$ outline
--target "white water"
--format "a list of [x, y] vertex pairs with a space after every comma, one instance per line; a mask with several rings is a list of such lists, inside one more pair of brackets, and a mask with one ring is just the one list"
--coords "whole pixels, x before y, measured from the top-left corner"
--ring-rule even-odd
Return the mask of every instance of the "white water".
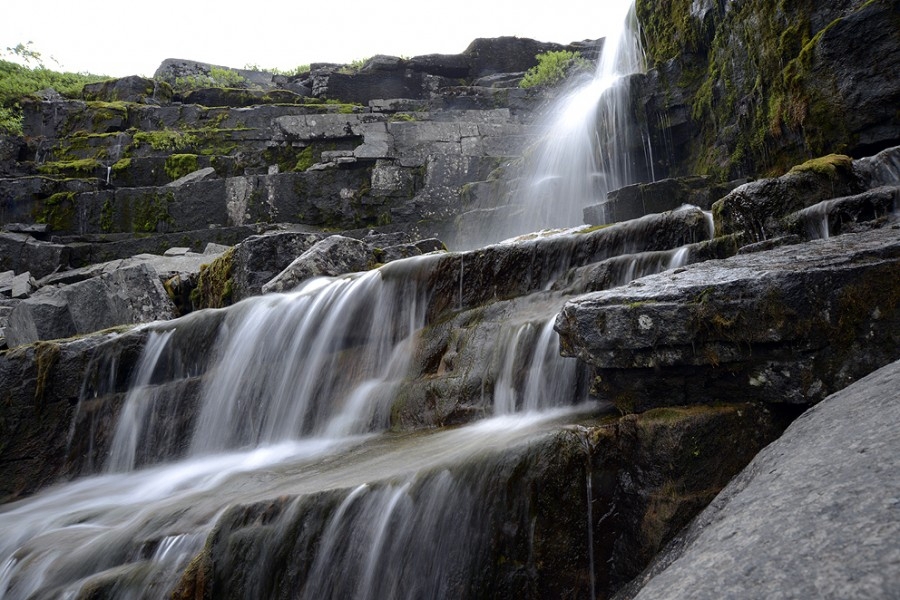
[[[423, 329], [427, 292], [410, 283], [385, 282], [380, 272], [311, 281], [298, 291], [253, 299], [221, 312], [216, 345], [207, 347], [199, 412], [186, 434], [166, 382], [167, 365], [190, 371], [178, 358], [185, 337], [196, 335], [189, 319], [160, 324], [149, 334], [141, 363], [119, 417], [104, 474], [80, 479], [0, 508], [0, 598], [72, 597], [92, 586], [110, 585], [110, 597], [164, 598], [228, 506], [336, 490], [349, 490], [327, 524], [302, 597], [441, 597], [448, 572], [464, 573], [480, 542], [480, 520], [461, 521], [448, 508], [478, 501], [471, 489], [443, 467], [522, 444], [547, 430], [585, 396], [576, 361], [560, 357], [552, 320], [560, 306], [512, 320], [487, 350], [496, 367], [488, 370], [494, 417], [462, 428], [421, 435], [383, 436], [397, 385], [406, 377], [418, 333]], [[630, 171], [615, 143], [627, 135], [621, 115], [621, 77], [642, 68], [636, 34], [610, 38], [595, 80], [565, 100], [562, 119], [551, 126], [546, 152], [522, 192], [526, 231], [581, 222], [581, 207], [604, 198], [606, 191], [630, 182]], [[686, 257], [675, 251], [647, 259], [631, 257], [625, 278], [668, 268]], [[459, 302], [462, 309], [465, 271], [460, 260]], [[335, 563], [355, 574], [346, 580], [334, 572]], [[411, 492], [427, 475], [429, 484], [413, 498]], [[404, 559], [414, 549], [416, 577]], [[598, 127], [608, 133], [604, 142], [593, 136]], [[409, 261], [411, 270], [429, 259]], [[610, 108], [597, 109], [601, 96]], [[181, 373], [187, 380], [201, 373]]]
[[629, 93], [626, 82], [627, 76], [644, 71], [644, 56], [632, 2], [615, 2], [613, 22], [623, 24], [610, 31], [595, 72], [586, 83], [579, 82], [552, 104], [537, 125], [537, 130], [542, 132], [540, 139], [527, 153], [520, 169], [522, 174], [512, 193], [511, 206], [513, 214], [503, 215], [503, 223], [492, 223], [494, 236], [488, 242], [549, 228], [564, 228], [582, 224], [584, 207], [606, 200], [607, 192], [636, 182], [636, 174], [628, 147], [636, 137], [630, 124]]

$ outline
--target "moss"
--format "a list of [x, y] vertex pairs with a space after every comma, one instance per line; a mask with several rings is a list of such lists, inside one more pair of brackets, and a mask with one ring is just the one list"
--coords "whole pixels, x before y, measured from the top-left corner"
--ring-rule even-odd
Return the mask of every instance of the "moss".
[[607, 228], [613, 225], [613, 223], [606, 224], [589, 226], [579, 229], [574, 233], [578, 234], [587, 234]]
[[41, 203], [41, 208], [33, 217], [36, 223], [47, 224], [52, 231], [63, 231], [72, 229], [75, 213], [75, 204], [76, 192], [60, 192], [50, 196]]
[[131, 226], [133, 231], [149, 233], [158, 231], [160, 227], [172, 223], [173, 219], [168, 212], [168, 203], [174, 200], [174, 192], [169, 191], [163, 194], [148, 193], [136, 198], [131, 206]]
[[121, 173], [128, 170], [131, 166], [131, 158], [124, 158], [117, 161], [113, 164], [111, 166], [113, 173]]
[[300, 172], [305, 171], [315, 163], [314, 152], [312, 146], [306, 146], [298, 155], [297, 160], [293, 168], [294, 171]]
[[583, 58], [579, 52], [564, 51], [550, 51], [536, 55], [537, 64], [526, 71], [525, 75], [518, 85], [522, 88], [547, 87], [559, 84], [573, 72], [590, 68], [590, 63]]
[[198, 169], [198, 156], [195, 154], [172, 154], [166, 160], [164, 169], [167, 175], [171, 180], [176, 180]]
[[799, 165], [792, 167], [790, 173], [809, 172], [833, 178], [837, 177], [841, 171], [848, 173], [852, 172], [852, 165], [853, 161], [851, 157], [844, 155], [834, 154], [830, 154], [825, 156], [809, 160]]
[[107, 197], [101, 208], [99, 224], [102, 231], [108, 233], [112, 231], [113, 227], [113, 221], [114, 209], [112, 197]]
[[833, 149], [828, 144], [845, 138], [837, 95], [826, 82], [810, 80], [816, 50], [824, 34], [839, 21], [834, 22], [818, 31], [813, 31], [811, 16], [815, 7], [811, 0], [749, 0], [734, 5], [727, 11], [711, 10], [702, 22], [691, 14], [692, 3], [688, 0], [638, 0], [637, 7], [649, 58], [656, 64], [691, 52], [700, 59], [682, 61], [696, 87], [690, 112], [700, 131], [685, 170], [722, 179], [738, 177], [752, 172], [779, 173], [809, 152], [823, 153]]
[[156, 131], [143, 131], [135, 133], [133, 137], [133, 141], [135, 145], [147, 144], [154, 150], [161, 151], [175, 152], [196, 146], [198, 140], [194, 135], [174, 130], [165, 129]]
[[37, 167], [38, 172], [49, 175], [63, 175], [73, 177], [85, 177], [96, 176], [97, 171], [103, 166], [98, 159], [91, 158], [68, 161], [52, 161], [43, 163]]
[[234, 249], [232, 247], [211, 263], [201, 266], [196, 286], [190, 295], [191, 304], [195, 310], [205, 308], [220, 308], [231, 304], [233, 292], [232, 293], [233, 278], [232, 274]]

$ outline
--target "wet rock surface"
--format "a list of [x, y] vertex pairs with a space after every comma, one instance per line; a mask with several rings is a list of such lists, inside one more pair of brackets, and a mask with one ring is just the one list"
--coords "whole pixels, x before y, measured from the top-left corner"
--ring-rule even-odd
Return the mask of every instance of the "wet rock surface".
[[765, 402], [814, 403], [881, 365], [896, 360], [898, 323], [896, 286], [900, 265], [900, 230], [891, 225], [883, 229], [748, 254], [693, 265], [681, 271], [646, 277], [628, 286], [575, 299], [564, 307], [557, 321], [564, 354], [576, 356], [598, 368], [601, 389], [625, 410], [645, 410], [661, 402], [677, 404], [715, 401], [735, 394]]
[[756, 598], [761, 597], [890, 598], [900, 593], [900, 570], [896, 558], [896, 541], [900, 528], [896, 515], [900, 476], [897, 448], [900, 442], [895, 424], [898, 416], [897, 388], [900, 383], [900, 363], [895, 362], [878, 370], [818, 404], [795, 421], [779, 439], [763, 450], [662, 554], [647, 571], [616, 598]]

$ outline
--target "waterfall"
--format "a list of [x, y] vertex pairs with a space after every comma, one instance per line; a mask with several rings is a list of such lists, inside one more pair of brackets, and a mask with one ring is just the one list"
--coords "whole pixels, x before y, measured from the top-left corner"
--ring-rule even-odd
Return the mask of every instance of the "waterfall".
[[[521, 273], [534, 300], [506, 300], [491, 323], [480, 323], [485, 301], [472, 301], [466, 286], [489, 285], [476, 257], [460, 254], [446, 274], [448, 294], [439, 320], [427, 319], [435, 301], [427, 282], [437, 261], [432, 255], [407, 259], [364, 273], [308, 280], [297, 290], [247, 299], [236, 305], [146, 326], [146, 341], [117, 421], [104, 470], [0, 508], [0, 599], [101, 597], [168, 598], [191, 562], [212, 546], [241, 555], [248, 571], [240, 589], [247, 598], [292, 597], [414, 598], [487, 597], [511, 581], [532, 580], [540, 567], [534, 553], [538, 512], [556, 508], [576, 515], [577, 530], [565, 534], [579, 550], [559, 564], [577, 564], [588, 573], [589, 590], [595, 590], [591, 477], [577, 435], [559, 427], [558, 419], [597, 407], [586, 402], [589, 372], [574, 359], [561, 357], [553, 320], [567, 297], [561, 290], [577, 253], [573, 242], [558, 265], [532, 265], [537, 273]], [[545, 128], [547, 136], [517, 191], [518, 232], [578, 224], [583, 207], [637, 177], [630, 160], [625, 77], [640, 70], [643, 64], [631, 2], [621, 2], [623, 31], [608, 37], [595, 77], [563, 99]], [[459, 427], [405, 434], [388, 431], [399, 394], [417, 392], [409, 373], [426, 362], [425, 329], [470, 328], [485, 360], [474, 375], [484, 393], [487, 418]], [[687, 250], [646, 251], [636, 248], [613, 260], [618, 272], [612, 284], [683, 264]], [[567, 459], [579, 464], [576, 480], [556, 482], [565, 489], [554, 496], [519, 461], [552, 471]], [[553, 454], [549, 465], [532, 457], [532, 445], [551, 436], [563, 449], [569, 440], [577, 450], [572, 457]], [[436, 368], [420, 376], [426, 385], [453, 362], [449, 340]], [[265, 530], [264, 541], [242, 544], [242, 526], [253, 523]], [[507, 580], [485, 575], [485, 565], [502, 565]], [[612, 231], [625, 253], [632, 229]], [[290, 569], [279, 571], [278, 563], [291, 548], [296, 552]], [[429, 403], [440, 404], [440, 388], [427, 388]], [[601, 249], [582, 250], [600, 261]]]
[[[511, 193], [510, 214], [503, 213], [502, 222], [492, 224], [494, 236], [510, 237], [547, 228], [571, 227], [583, 223], [583, 209], [589, 205], [604, 201], [608, 192], [636, 182], [641, 172], [634, 166], [632, 146], [636, 137], [632, 129], [631, 108], [627, 77], [644, 70], [644, 57], [633, 2], [618, 2], [611, 8], [614, 22], [623, 24], [609, 32], [593, 76], [576, 82], [548, 107], [536, 128], [541, 133], [538, 142], [527, 151], [519, 170], [521, 174]], [[640, 153], [652, 154], [648, 140], [643, 140]]]

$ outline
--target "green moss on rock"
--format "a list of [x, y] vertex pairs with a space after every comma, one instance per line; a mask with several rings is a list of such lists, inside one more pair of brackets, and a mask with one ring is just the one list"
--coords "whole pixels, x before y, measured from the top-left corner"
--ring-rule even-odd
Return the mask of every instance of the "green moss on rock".
[[172, 154], [166, 160], [164, 169], [167, 175], [171, 180], [176, 180], [188, 174], [198, 170], [198, 155], [194, 154]]
[[191, 304], [195, 310], [206, 308], [221, 308], [231, 304], [233, 279], [232, 275], [234, 248], [231, 248], [210, 263], [201, 267], [196, 286], [190, 294]]

